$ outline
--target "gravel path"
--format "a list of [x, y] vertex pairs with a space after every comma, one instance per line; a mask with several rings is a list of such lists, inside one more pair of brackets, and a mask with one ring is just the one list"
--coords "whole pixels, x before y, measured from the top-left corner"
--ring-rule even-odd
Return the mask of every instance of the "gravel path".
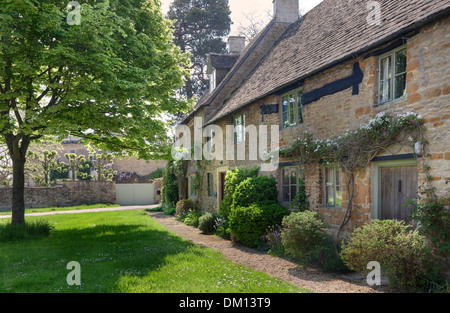
[[265, 272], [272, 276], [285, 280], [299, 287], [305, 288], [314, 292], [323, 293], [365, 293], [384, 292], [380, 287], [375, 289], [367, 285], [362, 277], [357, 275], [346, 276], [337, 274], [328, 274], [312, 268], [302, 267], [291, 261], [281, 258], [271, 256], [264, 252], [260, 252], [231, 242], [214, 235], [205, 235], [198, 229], [177, 221], [174, 217], [165, 215], [160, 212], [149, 212], [148, 214], [160, 224], [177, 235], [186, 239], [200, 246], [206, 247], [222, 253], [227, 258], [236, 263], [253, 269], [257, 271]]

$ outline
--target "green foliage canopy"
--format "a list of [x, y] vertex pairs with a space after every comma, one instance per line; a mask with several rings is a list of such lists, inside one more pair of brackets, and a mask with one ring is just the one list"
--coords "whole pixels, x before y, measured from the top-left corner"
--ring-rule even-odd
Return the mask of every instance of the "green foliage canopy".
[[69, 132], [110, 151], [128, 151], [141, 157], [150, 158], [167, 153], [167, 148], [163, 143], [167, 140], [165, 123], [159, 117], [165, 113], [173, 113], [187, 110], [189, 105], [175, 94], [175, 90], [181, 86], [186, 72], [183, 68], [189, 61], [172, 42], [170, 24], [160, 13], [159, 2], [139, 0], [83, 1], [80, 11], [80, 25], [68, 25], [67, 16], [73, 11], [67, 10], [67, 1], [50, 0], [42, 1], [29, 1], [7, 0], [2, 2], [0, 10], [0, 132], [5, 139], [18, 142], [22, 139], [33, 140], [48, 135], [66, 136]]
[[[94, 145], [99, 150], [124, 153], [146, 159], [169, 157], [170, 153], [166, 128], [168, 122], [163, 121], [163, 114], [174, 114], [189, 110], [190, 104], [179, 97], [176, 92], [183, 84], [183, 78], [187, 76], [189, 60], [172, 41], [171, 23], [162, 17], [159, 0], [89, 0], [74, 8], [64, 0], [6, 0], [0, 4], [0, 140], [6, 142], [13, 165], [13, 223], [23, 223], [24, 205], [23, 193], [24, 185], [24, 166], [30, 142], [50, 136], [63, 138], [70, 134], [83, 138], [83, 142]], [[72, 14], [78, 14], [79, 23], [69, 23]]]

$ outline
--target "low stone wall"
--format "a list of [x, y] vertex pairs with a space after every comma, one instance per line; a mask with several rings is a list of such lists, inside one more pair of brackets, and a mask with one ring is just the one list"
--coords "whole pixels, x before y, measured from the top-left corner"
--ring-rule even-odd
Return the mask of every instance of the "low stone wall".
[[[116, 203], [116, 190], [114, 182], [79, 181], [67, 181], [53, 187], [25, 187], [25, 208], [61, 207], [81, 205], [85, 204], [112, 203]], [[10, 210], [12, 202], [12, 187], [0, 188], [0, 210]]]

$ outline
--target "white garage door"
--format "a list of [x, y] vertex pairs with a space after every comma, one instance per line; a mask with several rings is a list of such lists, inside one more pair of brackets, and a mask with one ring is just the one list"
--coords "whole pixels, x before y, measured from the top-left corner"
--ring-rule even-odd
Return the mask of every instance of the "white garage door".
[[124, 206], [131, 205], [151, 205], [155, 204], [154, 189], [154, 184], [116, 184], [116, 200], [117, 204]]

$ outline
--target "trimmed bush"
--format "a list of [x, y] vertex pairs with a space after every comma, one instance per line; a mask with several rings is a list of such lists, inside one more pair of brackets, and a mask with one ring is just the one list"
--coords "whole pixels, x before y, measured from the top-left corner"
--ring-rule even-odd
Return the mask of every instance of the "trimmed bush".
[[258, 168], [252, 169], [250, 170], [237, 168], [237, 169], [227, 172], [225, 179], [225, 194], [224, 198], [219, 207], [219, 212], [223, 220], [227, 220], [230, 214], [233, 201], [233, 195], [238, 185], [247, 178], [252, 177], [257, 177], [258, 172]]
[[402, 221], [394, 220], [374, 220], [359, 228], [355, 229], [348, 241], [343, 247], [341, 254], [342, 258], [349, 268], [355, 271], [367, 271], [366, 267], [369, 262], [373, 261], [377, 261], [386, 272], [392, 286], [409, 290], [417, 288], [420, 278], [425, 275], [425, 264], [430, 255], [422, 236], [416, 231], [411, 231], [409, 226]]
[[276, 180], [272, 177], [263, 176], [259, 176], [255, 177], [248, 178], [241, 182], [237, 187], [233, 195], [233, 202], [232, 207], [247, 206], [254, 203], [271, 202], [277, 202], [277, 195]]
[[206, 234], [210, 234], [214, 232], [216, 228], [216, 217], [212, 214], [208, 212], [209, 213], [206, 213], [199, 218], [199, 224], [198, 228], [204, 233]]
[[287, 253], [298, 259], [302, 262], [308, 261], [314, 253], [323, 243], [326, 238], [326, 225], [318, 212], [308, 211], [300, 212], [293, 213], [285, 217], [282, 222], [282, 232], [281, 236], [283, 245]]
[[271, 226], [280, 224], [284, 216], [288, 215], [288, 210], [277, 203], [258, 203], [240, 207], [233, 207], [230, 214], [229, 223], [231, 234], [235, 241], [239, 242], [246, 246], [255, 247], [262, 243], [262, 239], [267, 229]]

